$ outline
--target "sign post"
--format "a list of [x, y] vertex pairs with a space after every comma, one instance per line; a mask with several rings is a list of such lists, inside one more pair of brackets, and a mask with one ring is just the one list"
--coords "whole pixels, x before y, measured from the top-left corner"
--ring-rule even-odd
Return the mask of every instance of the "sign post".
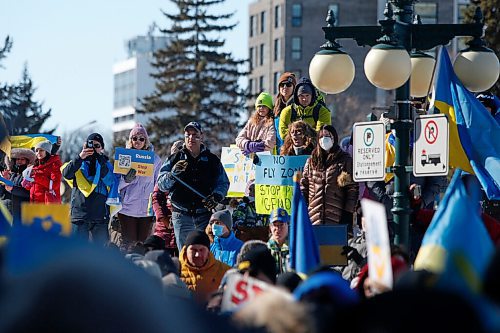
[[385, 176], [385, 126], [383, 122], [361, 122], [353, 124], [353, 161], [354, 173], [353, 177], [356, 182], [373, 181], [384, 180]]
[[445, 115], [440, 114], [436, 115], [426, 115], [418, 116], [415, 120], [414, 126], [415, 142], [413, 152], [413, 173], [415, 177], [432, 176], [438, 176], [447, 175], [449, 167], [448, 161], [449, 139], [449, 134], [448, 121]]

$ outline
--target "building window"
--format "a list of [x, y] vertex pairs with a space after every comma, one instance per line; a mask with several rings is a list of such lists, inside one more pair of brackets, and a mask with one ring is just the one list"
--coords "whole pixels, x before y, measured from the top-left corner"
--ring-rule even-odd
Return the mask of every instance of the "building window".
[[261, 19], [260, 32], [263, 33], [265, 32], [266, 20], [266, 13], [264, 10], [260, 15]]
[[254, 49], [255, 48], [251, 47], [249, 49], [249, 59], [250, 69], [251, 71], [254, 67], [254, 59], [253, 55], [254, 53]]
[[274, 27], [277, 28], [281, 26], [282, 26], [281, 19], [281, 7], [280, 5], [276, 5], [274, 9]]
[[302, 5], [300, 4], [293, 4], [292, 7], [292, 19], [291, 24], [292, 22], [292, 27], [300, 27], [302, 24]]
[[275, 94], [275, 96], [278, 92], [278, 83], [280, 76], [280, 72], [274, 72], [273, 77], [273, 94]]
[[421, 2], [420, 3], [416, 3], [414, 6], [414, 13], [418, 15], [420, 15], [421, 20], [423, 24], [433, 24], [437, 23], [437, 3]]
[[302, 48], [301, 37], [292, 37], [292, 59], [295, 60], [300, 60], [302, 56]]
[[274, 40], [274, 61], [277, 61], [281, 59], [281, 39], [278, 38]]
[[[458, 9], [457, 13], [458, 17], [457, 18], [457, 23], [464, 23], [465, 15], [466, 9], [467, 11], [468, 4], [458, 4]], [[457, 40], [457, 49], [460, 50], [467, 48], [467, 44], [466, 43], [468, 39], [467, 37], [459, 37], [455, 40]]]
[[135, 69], [116, 74], [114, 77], [114, 107], [115, 109], [127, 106], [135, 107], [136, 103], [136, 81], [135, 77], [136, 73]]
[[256, 26], [255, 17], [254, 15], [251, 15], [249, 25], [250, 23], [249, 30], [249, 36], [252, 37], [255, 35], [255, 30]]
[[328, 10], [332, 10], [335, 18], [335, 22], [334, 26], [338, 26], [339, 24], [339, 4], [331, 4], [328, 6]]
[[252, 95], [254, 94], [254, 79], [249, 79], [248, 88], [249, 94]]
[[264, 84], [264, 76], [260, 76], [259, 79], [259, 92], [265, 91]]
[[259, 60], [259, 64], [261, 67], [264, 63], [264, 44], [262, 44], [260, 45]]

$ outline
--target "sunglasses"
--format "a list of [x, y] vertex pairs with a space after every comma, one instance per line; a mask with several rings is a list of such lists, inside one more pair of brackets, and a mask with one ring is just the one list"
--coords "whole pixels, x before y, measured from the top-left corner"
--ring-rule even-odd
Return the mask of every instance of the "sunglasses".
[[137, 141], [144, 142], [145, 140], [145, 138], [143, 137], [134, 137], [136, 136], [132, 137], [132, 141], [136, 142]]
[[289, 82], [283, 82], [279, 84], [280, 87], [284, 87], [284, 86], [288, 87], [292, 87], [293, 85], [293, 83]]
[[98, 143], [94, 143], [93, 146], [95, 148], [101, 148], [101, 145]]

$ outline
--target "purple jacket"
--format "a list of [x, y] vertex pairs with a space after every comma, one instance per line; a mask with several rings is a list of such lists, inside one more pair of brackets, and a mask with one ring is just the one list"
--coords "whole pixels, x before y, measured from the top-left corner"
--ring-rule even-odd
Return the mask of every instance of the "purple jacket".
[[147, 177], [138, 176], [130, 183], [126, 183], [123, 177], [120, 178], [119, 191], [123, 207], [118, 213], [132, 217], [144, 217], [151, 216], [148, 211], [149, 198], [154, 189], [162, 163], [162, 162], [159, 156], [155, 154], [153, 176]]

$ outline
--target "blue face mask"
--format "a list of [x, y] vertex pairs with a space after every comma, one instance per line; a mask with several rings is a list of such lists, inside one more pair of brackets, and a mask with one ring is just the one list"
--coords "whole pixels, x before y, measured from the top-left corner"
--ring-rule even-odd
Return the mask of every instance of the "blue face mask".
[[221, 237], [223, 235], [224, 231], [224, 227], [222, 225], [214, 224], [212, 226], [212, 231], [215, 237], [216, 236]]

